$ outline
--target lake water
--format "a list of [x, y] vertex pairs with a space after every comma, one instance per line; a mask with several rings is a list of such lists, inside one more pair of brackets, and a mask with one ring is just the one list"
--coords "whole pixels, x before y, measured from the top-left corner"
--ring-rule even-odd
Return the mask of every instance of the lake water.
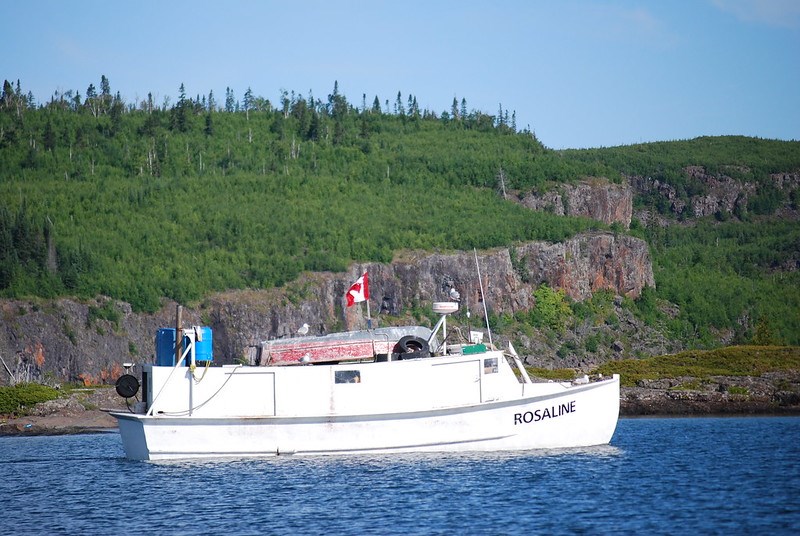
[[0, 534], [526, 534], [800, 534], [800, 417], [755, 418], [621, 419], [610, 446], [577, 450], [530, 453], [465, 454], [325, 457], [155, 463], [125, 460], [118, 434], [50, 437], [0, 438]]

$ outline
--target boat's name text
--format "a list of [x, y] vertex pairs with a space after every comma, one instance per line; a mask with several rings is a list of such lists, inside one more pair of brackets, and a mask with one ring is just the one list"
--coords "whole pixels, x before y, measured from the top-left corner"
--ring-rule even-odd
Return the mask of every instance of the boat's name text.
[[538, 422], [547, 419], [562, 416], [566, 414], [575, 412], [575, 400], [547, 408], [541, 409], [514, 414], [514, 425]]

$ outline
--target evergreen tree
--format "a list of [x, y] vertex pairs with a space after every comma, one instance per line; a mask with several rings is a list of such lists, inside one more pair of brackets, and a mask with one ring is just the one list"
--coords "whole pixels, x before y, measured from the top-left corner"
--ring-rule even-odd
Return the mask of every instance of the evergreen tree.
[[253, 98], [252, 91], [250, 87], [248, 87], [244, 95], [243, 105], [246, 117], [249, 122], [249, 112], [252, 107], [253, 103]]
[[395, 115], [405, 115], [404, 105], [403, 105], [401, 93], [399, 90], [398, 92], [395, 104]]
[[56, 146], [56, 138], [51, 119], [50, 121], [49, 119], [46, 124], [43, 136], [44, 142], [44, 148], [49, 151], [53, 151]]
[[319, 140], [321, 136], [321, 120], [320, 115], [315, 109], [311, 114], [311, 119], [308, 131], [307, 132], [307, 139], [315, 141]]
[[110, 98], [111, 95], [110, 84], [108, 80], [105, 75], [101, 75], [101, 96]]
[[346, 115], [348, 106], [346, 99], [343, 95], [340, 94], [338, 86], [338, 81], [335, 81], [333, 93], [329, 97], [329, 108], [332, 116], [335, 120], [340, 121]]
[[13, 107], [14, 90], [11, 84], [8, 80], [5, 80], [3, 85], [2, 96], [0, 96], [0, 107], [3, 109], [8, 109]]
[[124, 111], [124, 103], [119, 92], [117, 92], [112, 101], [110, 111], [109, 113], [111, 121], [111, 135], [114, 136], [119, 133], [122, 127], [122, 115]]
[[226, 112], [231, 113], [235, 111], [235, 100], [233, 91], [230, 87], [226, 87], [225, 110]]
[[179, 89], [179, 99], [172, 111], [173, 125], [173, 129], [182, 132], [186, 132], [188, 128], [187, 121], [187, 105], [185, 87], [182, 82]]
[[280, 97], [282, 111], [284, 119], [288, 118], [290, 110], [291, 101], [290, 101], [288, 92], [283, 88], [281, 91], [281, 99]]
[[90, 84], [87, 89], [86, 94], [86, 100], [84, 104], [87, 109], [89, 109], [93, 116], [97, 117], [99, 113], [99, 107], [98, 98], [95, 86], [92, 84]]
[[101, 75], [101, 84], [100, 105], [101, 113], [105, 114], [110, 111], [112, 99], [110, 85], [109, 81], [105, 75]]

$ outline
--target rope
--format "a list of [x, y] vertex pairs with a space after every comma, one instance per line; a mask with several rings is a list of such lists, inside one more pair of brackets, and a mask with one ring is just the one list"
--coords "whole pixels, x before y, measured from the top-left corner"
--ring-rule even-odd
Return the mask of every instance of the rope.
[[189, 366], [193, 379], [194, 379], [196, 384], [199, 384], [204, 378], [210, 366], [210, 361], [206, 360], [208, 361], [205, 361], [205, 365], [203, 373], [199, 379], [196, 378], [195, 373], [196, 368], [197, 368], [195, 363], [193, 363]]
[[219, 394], [234, 374], [235, 371], [242, 367], [242, 365], [238, 365], [232, 369], [228, 377], [218, 389], [208, 398], [203, 402], [187, 410], [178, 412], [159, 412], [160, 414], [168, 416], [178, 416], [189, 415], [193, 411], [198, 409], [204, 406]]

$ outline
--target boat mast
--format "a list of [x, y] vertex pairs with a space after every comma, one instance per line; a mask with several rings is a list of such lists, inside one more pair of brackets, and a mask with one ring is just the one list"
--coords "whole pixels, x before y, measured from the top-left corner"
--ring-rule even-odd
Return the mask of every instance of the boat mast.
[[482, 283], [482, 279], [477, 255], [477, 251], [474, 247], [474, 253], [475, 259], [479, 282], [482, 301], [483, 304], [484, 316], [487, 329], [489, 340], [490, 345], [493, 345], [491, 330], [489, 323], [487, 307], [486, 306], [486, 298], [484, 292]]

